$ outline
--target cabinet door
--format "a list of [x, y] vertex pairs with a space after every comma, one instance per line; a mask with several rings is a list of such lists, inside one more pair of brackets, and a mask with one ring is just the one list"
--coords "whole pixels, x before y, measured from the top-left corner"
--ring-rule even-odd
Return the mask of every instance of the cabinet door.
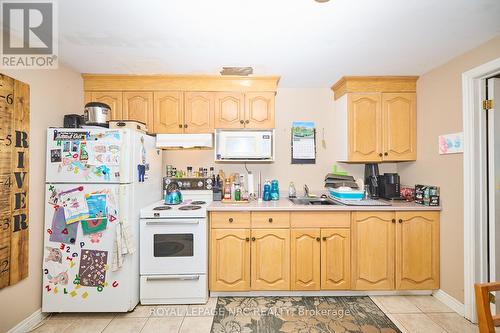
[[184, 101], [182, 92], [154, 92], [154, 102], [153, 125], [153, 133], [183, 133], [183, 113], [184, 109], [183, 105]]
[[139, 121], [145, 123], [149, 131], [153, 130], [153, 92], [123, 92], [123, 118], [126, 120], [134, 120]]
[[396, 289], [424, 289], [426, 290], [439, 288], [439, 212], [398, 212], [396, 215], [397, 224], [396, 229]]
[[210, 92], [184, 92], [185, 102], [184, 125], [184, 133], [211, 133], [214, 129], [214, 93]]
[[122, 120], [122, 92], [90, 92], [90, 101], [99, 102], [107, 104], [111, 108], [110, 120]]
[[352, 254], [353, 258], [352, 263], [353, 276], [352, 281], [354, 290], [387, 290], [394, 289], [394, 272], [395, 260], [394, 256], [395, 222], [395, 215], [391, 212], [352, 212]]
[[340, 289], [350, 289], [351, 284], [350, 259], [350, 229], [321, 229], [321, 289], [327, 289], [331, 290]]
[[215, 93], [215, 128], [227, 129], [238, 128], [244, 128], [244, 95], [241, 93]]
[[250, 289], [250, 229], [211, 229], [210, 254], [210, 290], [215, 291], [246, 291]]
[[416, 159], [416, 93], [382, 93], [382, 120], [383, 146], [384, 160], [393, 161], [404, 161]]
[[287, 229], [252, 229], [251, 260], [251, 285], [253, 290], [290, 290], [290, 231]]
[[271, 129], [275, 127], [275, 92], [249, 92], [245, 94], [245, 128], [256, 129]]
[[320, 288], [320, 233], [320, 229], [291, 229], [291, 290], [319, 290]]
[[348, 157], [349, 161], [367, 162], [382, 161], [382, 156], [381, 109], [381, 95], [378, 93], [365, 94], [357, 93], [350, 93], [348, 96]]

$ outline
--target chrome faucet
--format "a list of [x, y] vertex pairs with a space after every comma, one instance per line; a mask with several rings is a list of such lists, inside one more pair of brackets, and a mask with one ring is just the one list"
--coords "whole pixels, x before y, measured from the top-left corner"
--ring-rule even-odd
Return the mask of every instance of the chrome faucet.
[[304, 197], [308, 198], [309, 196], [309, 191], [310, 193], [309, 188], [306, 183], [305, 185], [304, 183]]

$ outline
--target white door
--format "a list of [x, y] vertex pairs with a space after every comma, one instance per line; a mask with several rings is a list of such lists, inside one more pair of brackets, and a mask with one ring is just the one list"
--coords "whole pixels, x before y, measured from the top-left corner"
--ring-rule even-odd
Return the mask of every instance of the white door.
[[[494, 100], [494, 108], [488, 110], [488, 137], [489, 179], [489, 260], [490, 281], [500, 281], [500, 112], [500, 78], [488, 79], [488, 100]], [[496, 312], [500, 314], [500, 293], [496, 294]]]
[[[137, 252], [133, 255], [123, 256], [123, 267], [113, 272], [114, 243], [117, 238], [116, 228], [122, 216], [131, 204], [128, 195], [131, 191], [132, 184], [64, 184], [46, 183], [44, 239], [43, 256], [43, 277], [42, 312], [125, 312], [133, 308], [138, 302], [139, 287], [138, 272]], [[134, 233], [132, 237], [136, 247], [138, 234]]]

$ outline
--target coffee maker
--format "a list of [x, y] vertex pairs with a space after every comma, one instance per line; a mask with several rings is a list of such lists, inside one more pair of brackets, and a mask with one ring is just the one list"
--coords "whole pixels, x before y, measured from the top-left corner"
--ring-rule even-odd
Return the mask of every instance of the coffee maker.
[[379, 197], [379, 171], [378, 164], [374, 163], [369, 163], [371, 164], [365, 164], [364, 180], [364, 184], [369, 186], [369, 194], [370, 198], [374, 199], [378, 199]]
[[382, 175], [380, 175], [378, 180], [379, 184], [379, 194], [381, 198], [392, 200], [390, 199], [401, 199], [400, 190], [400, 176], [396, 173], [385, 173]]

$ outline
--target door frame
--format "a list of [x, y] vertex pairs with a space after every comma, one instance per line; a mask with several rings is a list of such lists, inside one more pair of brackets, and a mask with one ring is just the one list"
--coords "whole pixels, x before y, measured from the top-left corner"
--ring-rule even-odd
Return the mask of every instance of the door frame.
[[487, 157], [486, 144], [486, 115], [482, 108], [482, 101], [486, 95], [484, 79], [500, 73], [500, 58], [491, 61], [462, 73], [463, 132], [464, 152], [463, 156], [464, 180], [464, 303], [464, 316], [473, 322], [477, 322], [474, 288], [474, 283], [487, 281], [487, 222], [487, 208], [488, 194], [486, 161]]

